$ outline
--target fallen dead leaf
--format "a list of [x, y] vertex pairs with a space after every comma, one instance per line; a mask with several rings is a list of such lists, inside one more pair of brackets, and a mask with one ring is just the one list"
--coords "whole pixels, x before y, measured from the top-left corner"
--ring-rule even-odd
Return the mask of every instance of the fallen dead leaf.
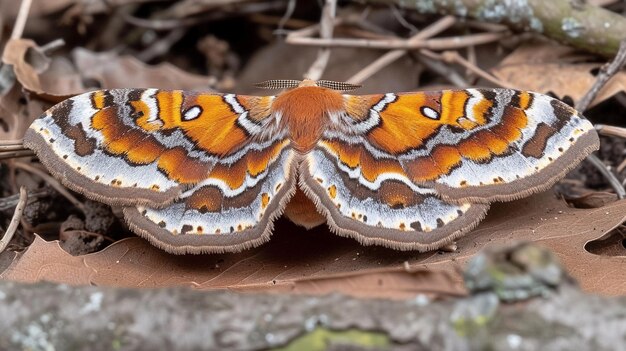
[[617, 200], [618, 198], [616, 194], [614, 193], [603, 191], [588, 191], [583, 194], [574, 197], [566, 196], [565, 200], [572, 205], [577, 208], [597, 208], [602, 207]]
[[[520, 46], [491, 71], [497, 78], [519, 89], [535, 91], [542, 93], [553, 92], [558, 98], [571, 97], [576, 103], [587, 93], [596, 80], [596, 75], [603, 64], [584, 62], [589, 57], [580, 55], [568, 47], [557, 46], [553, 43], [540, 43], [532, 42]], [[608, 81], [590, 106], [591, 107], [626, 89], [626, 73], [621, 71]]]
[[359, 296], [395, 298], [407, 298], [421, 292], [436, 296], [456, 295], [464, 293], [460, 271], [467, 261], [483, 247], [492, 244], [505, 244], [514, 240], [530, 240], [551, 248], [586, 291], [611, 295], [625, 294], [626, 286], [621, 274], [626, 268], [626, 257], [597, 256], [586, 251], [585, 244], [600, 237], [623, 222], [626, 216], [626, 201], [619, 201], [597, 209], [573, 209], [549, 192], [510, 203], [494, 205], [487, 218], [478, 228], [458, 241], [458, 251], [451, 253], [430, 252], [426, 253], [401, 252], [379, 247], [364, 247], [352, 240], [332, 235], [324, 226], [307, 232], [284, 220], [279, 221], [275, 234], [270, 242], [256, 249], [236, 254], [185, 256], [170, 255], [150, 245], [140, 238], [130, 238], [119, 241], [97, 253], [73, 257], [60, 248], [58, 242], [46, 242], [39, 238], [2, 273], [0, 278], [28, 282], [46, 280], [74, 284], [92, 284], [109, 286], [142, 287], [191, 286], [201, 290], [228, 289], [242, 291], [273, 291], [315, 294], [336, 291]]
[[216, 84], [216, 78], [188, 73], [169, 63], [164, 63], [154, 66], [148, 65], [131, 56], [121, 56], [112, 52], [103, 52], [97, 53], [81, 48], [77, 48], [71, 53], [78, 70], [82, 74], [84, 79], [93, 79], [99, 83], [99, 88], [150, 88], [191, 90], [195, 89], [202, 90], [211, 90], [212, 86]]
[[585, 246], [586, 250], [597, 255], [612, 256], [626, 256], [626, 234], [625, 227], [622, 225], [608, 233], [604, 236], [598, 239], [588, 242]]
[[[93, 89], [132, 88], [147, 88], [199, 90], [210, 91], [216, 80], [211, 77], [187, 73], [168, 63], [163, 63], [156, 66], [147, 65], [131, 56], [120, 56], [111, 52], [96, 53], [79, 47], [73, 51], [74, 64], [62, 57], [51, 59], [40, 49], [34, 41], [25, 39], [16, 39], [8, 42], [2, 58], [3, 62], [13, 66], [17, 80], [28, 91], [47, 101], [56, 103], [70, 97]], [[85, 86], [84, 82], [93, 83], [94, 86]]]
[[56, 103], [72, 96], [86, 91], [82, 84], [82, 78], [75, 70], [69, 61], [61, 57], [52, 59], [46, 55], [43, 51], [34, 41], [26, 39], [15, 39], [8, 42], [2, 57], [2, 61], [6, 64], [12, 65], [17, 81], [21, 84], [23, 88], [36, 95], [42, 99], [51, 102]]
[[50, 62], [50, 58], [43, 53], [34, 41], [27, 39], [10, 39], [7, 43], [3, 52], [2, 61], [5, 64], [12, 65], [17, 79], [25, 88], [42, 95], [44, 92], [41, 86], [39, 75], [49, 67]]

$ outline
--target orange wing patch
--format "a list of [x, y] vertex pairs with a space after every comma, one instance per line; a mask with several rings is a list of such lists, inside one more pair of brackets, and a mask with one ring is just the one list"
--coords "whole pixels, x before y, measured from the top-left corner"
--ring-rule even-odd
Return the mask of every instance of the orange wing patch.
[[212, 154], [223, 156], [236, 151], [246, 143], [247, 137], [245, 130], [238, 126], [237, 121], [240, 115], [234, 111], [230, 105], [226, 103], [221, 95], [200, 94], [200, 95], [185, 96], [185, 104], [188, 110], [193, 106], [198, 106], [201, 110], [200, 115], [189, 121], [185, 121], [181, 122], [181, 129], [196, 143], [198, 147]]
[[268, 165], [275, 160], [278, 156], [289, 144], [288, 140], [284, 140], [266, 149], [260, 150], [252, 150], [245, 154], [238, 160], [232, 164], [218, 163], [207, 177], [210, 179], [222, 180], [230, 189], [238, 189], [245, 185], [246, 180], [248, 176], [253, 178], [257, 177], [268, 169]]

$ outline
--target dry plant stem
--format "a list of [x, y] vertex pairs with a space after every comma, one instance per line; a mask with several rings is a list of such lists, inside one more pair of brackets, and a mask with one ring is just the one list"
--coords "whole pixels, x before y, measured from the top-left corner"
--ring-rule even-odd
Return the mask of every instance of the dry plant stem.
[[621, 15], [593, 5], [587, 4], [583, 1], [559, 0], [534, 0], [512, 1], [474, 0], [458, 0], [454, 1], [444, 0], [361, 0], [367, 4], [396, 4], [406, 8], [413, 9], [422, 14], [451, 15], [470, 18], [484, 22], [503, 24], [517, 31], [532, 31], [571, 46], [610, 57], [616, 54], [626, 31], [626, 19]]
[[59, 182], [54, 178], [44, 171], [40, 169], [29, 164], [24, 163], [20, 162], [15, 162], [14, 165], [15, 167], [36, 175], [40, 177], [75, 206], [85, 215], [85, 208], [84, 204], [75, 197]]
[[46, 53], [50, 53], [50, 52], [62, 47], [66, 44], [64, 40], [65, 39], [56, 39], [39, 47], [40, 50]]
[[170, 16], [172, 15], [164, 12], [157, 14], [156, 18], [146, 19], [136, 17], [126, 14], [121, 14], [125, 21], [137, 27], [159, 31], [169, 31], [184, 27], [188, 27], [205, 23], [215, 21], [233, 16], [242, 16], [248, 14], [252, 14], [270, 11], [275, 11], [283, 9], [285, 5], [282, 0], [274, 0], [276, 1], [259, 2], [257, 3], [251, 2], [238, 8], [236, 12], [226, 11], [211, 11], [201, 17], [181, 18], [175, 18], [171, 19], [161, 18], [164, 16]]
[[[359, 84], [369, 78], [377, 72], [392, 63], [406, 54], [409, 50], [397, 49], [398, 50], [393, 50], [383, 55], [347, 80], [348, 83], [355, 84]], [[408, 40], [408, 42], [423, 40], [436, 35], [451, 27], [457, 20], [451, 16], [445, 16], [429, 26], [425, 28]]]
[[511, 34], [507, 32], [498, 32], [494, 33], [482, 33], [463, 36], [457, 36], [417, 41], [412, 41], [401, 39], [371, 40], [365, 39], [333, 38], [327, 39], [323, 38], [301, 37], [288, 36], [286, 42], [290, 44], [310, 46], [339, 47], [350, 47], [380, 49], [402, 49], [406, 50], [413, 49], [447, 50], [463, 48], [469, 46], [479, 45], [499, 41]]
[[[322, 13], [322, 17], [320, 23], [320, 35], [322, 39], [332, 40], [333, 30], [335, 25], [334, 21], [336, 13], [336, 0], [326, 0]], [[324, 47], [319, 50], [316, 59], [309, 69], [304, 75], [304, 78], [315, 80], [319, 80], [322, 76], [330, 57], [331, 51], [329, 47]]]
[[615, 191], [618, 197], [618, 199], [622, 199], [626, 198], [626, 191], [620, 182], [599, 158], [593, 154], [591, 154], [585, 159], [597, 168], [608, 181]]
[[9, 159], [24, 157], [31, 157], [35, 155], [31, 150], [21, 150], [19, 151], [0, 151], [0, 160], [4, 160]]
[[0, 145], [20, 145], [20, 147], [23, 143], [23, 139], [13, 139], [11, 140], [0, 140]]
[[12, 238], [16, 231], [21, 219], [23, 211], [27, 203], [28, 197], [27, 191], [25, 187], [20, 187], [20, 191], [19, 200], [15, 210], [14, 214], [6, 231], [4, 235], [0, 240], [0, 253], [3, 252]]
[[16, 20], [13, 29], [11, 36], [11, 39], [17, 39], [21, 38], [24, 30], [32, 2], [32, 0], [22, 0]]
[[5, 145], [0, 144], [0, 152], [5, 151], [16, 151], [29, 150], [25, 148], [24, 147], [21, 142], [18, 144], [3, 144]]
[[[4, 198], [0, 198], [0, 211], [5, 211], [10, 209], [16, 207], [18, 203], [20, 198], [19, 194], [15, 194]], [[28, 191], [28, 202], [31, 202], [37, 199], [50, 196], [54, 194], [54, 192], [50, 187], [45, 187], [40, 189], [32, 191]]]
[[611, 78], [620, 71], [626, 62], [626, 40], [623, 40], [620, 44], [619, 50], [616, 56], [609, 64], [602, 67], [593, 85], [585, 95], [580, 100], [576, 106], [576, 109], [580, 111], [585, 111], [597, 96], [602, 89]]
[[284, 32], [284, 29], [287, 24], [293, 15], [294, 12], [296, 7], [296, 0], [288, 0], [287, 2], [287, 6], [285, 12], [283, 16], [278, 23], [277, 28], [278, 26], [277, 32], [281, 33]]
[[596, 124], [594, 127], [600, 135], [611, 136], [619, 137], [621, 138], [626, 139], [626, 128], [619, 127], [600, 124]]

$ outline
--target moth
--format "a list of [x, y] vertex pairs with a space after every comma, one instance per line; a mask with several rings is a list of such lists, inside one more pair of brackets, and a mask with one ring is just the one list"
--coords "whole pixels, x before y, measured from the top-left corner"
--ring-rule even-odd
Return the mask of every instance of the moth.
[[354, 87], [346, 83], [307, 80], [273, 80], [262, 83], [261, 87], [287, 89], [274, 96], [251, 96], [159, 89], [117, 89], [88, 92], [61, 102], [34, 121], [24, 136], [24, 145], [34, 150], [43, 164], [67, 187], [111, 206], [121, 206], [129, 228], [158, 247], [175, 254], [235, 252], [260, 245], [270, 239], [274, 220], [283, 214], [296, 224], [309, 228], [326, 223], [335, 234], [353, 238], [366, 245], [381, 245], [400, 250], [426, 251], [443, 247], [477, 226], [493, 201], [510, 201], [547, 189], [600, 145], [592, 124], [571, 107], [553, 98], [533, 92], [498, 89], [472, 89], [362, 95], [343, 94]]

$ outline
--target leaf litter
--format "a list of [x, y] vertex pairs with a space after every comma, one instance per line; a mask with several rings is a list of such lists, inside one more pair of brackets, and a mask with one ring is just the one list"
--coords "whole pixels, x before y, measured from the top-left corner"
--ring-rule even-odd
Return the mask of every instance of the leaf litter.
[[[626, 201], [618, 201], [605, 184], [592, 181], [597, 173], [583, 166], [566, 181], [577, 186], [575, 192], [559, 186], [569, 203], [558, 199], [550, 192], [505, 204], [495, 204], [479, 227], [459, 240], [454, 252], [400, 252], [378, 247], [367, 247], [330, 233], [325, 225], [308, 232], [284, 220], [279, 220], [273, 239], [262, 247], [236, 254], [187, 256], [168, 255], [129, 233], [111, 213], [89, 217], [88, 213], [78, 211], [59, 195], [39, 198], [30, 204], [32, 221], [25, 220], [20, 242], [32, 240], [30, 245], [0, 253], [0, 278], [25, 282], [52, 281], [61, 283], [144, 288], [186, 286], [202, 290], [225, 289], [250, 292], [285, 292], [307, 294], [324, 294], [337, 291], [360, 297], [411, 298], [421, 293], [433, 298], [466, 295], [460, 272], [467, 261], [485, 245], [504, 245], [519, 240], [528, 240], [551, 248], [585, 291], [611, 295], [624, 294], [626, 287], [620, 276], [626, 267], [626, 258], [621, 225], [626, 217]], [[72, 0], [35, 1], [30, 15], [40, 21], [30, 27], [36, 40], [16, 38], [4, 42], [3, 64], [13, 66], [14, 77], [3, 77], [14, 84], [0, 90], [0, 136], [2, 140], [19, 139], [32, 120], [54, 103], [73, 95], [100, 88], [140, 87], [213, 90], [230, 86], [234, 92], [250, 91], [251, 83], [271, 78], [299, 78], [315, 59], [318, 49], [288, 46], [271, 34], [279, 24], [295, 30], [313, 22], [286, 20], [270, 11], [268, 16], [229, 19], [236, 10], [225, 11], [214, 24], [216, 28], [244, 22], [258, 29], [243, 40], [215, 34], [205, 27], [189, 28], [182, 39], [159, 30], [130, 25], [128, 21], [101, 18], [113, 8], [119, 16], [148, 12], [149, 24], [179, 23], [221, 10], [208, 2], [181, 1], [171, 6], [138, 5], [141, 1], [124, 0], [87, 4]], [[511, 85], [578, 101], [593, 83], [604, 60], [554, 44], [523, 40], [508, 53], [499, 42], [474, 48], [487, 60], [477, 60], [484, 70], [490, 69], [495, 77]], [[362, 92], [440, 89], [452, 86], [492, 85], [457, 67], [453, 68], [418, 55], [406, 56], [371, 76]], [[378, 52], [360, 48], [336, 48], [329, 60], [324, 78], [346, 80], [380, 57]], [[399, 26], [384, 29], [395, 17], [385, 8], [373, 10], [373, 15], [353, 32], [378, 39], [404, 30]], [[2, 179], [3, 196], [13, 195], [19, 184], [46, 184], [37, 175], [9, 166]], [[614, 77], [596, 99], [595, 105], [625, 91], [623, 71]], [[600, 154], [607, 164], [620, 164], [623, 141], [603, 141], [603, 147], [619, 150]], [[59, 37], [48, 29], [58, 26], [51, 18], [60, 15], [63, 30], [73, 33], [64, 46], [46, 47]], [[18, 10], [14, 3], [3, 2], [0, 6], [4, 20], [14, 18]], [[148, 63], [137, 58], [155, 45], [166, 45]], [[92, 226], [100, 217], [113, 220], [105, 226]], [[93, 31], [93, 23], [108, 25], [100, 34]], [[198, 44], [211, 42], [219, 51]], [[38, 167], [31, 159], [17, 160]], [[105, 37], [105, 33], [119, 33], [119, 37]], [[422, 25], [423, 19], [410, 19]], [[614, 117], [616, 125], [625, 124]], [[114, 243], [100, 250], [109, 241]]]
[[0, 278], [26, 282], [49, 281], [72, 284], [151, 288], [177, 286], [188, 286], [202, 290], [225, 289], [252, 292], [286, 292], [308, 294], [321, 294], [337, 292], [363, 297], [408, 298], [419, 293], [437, 297], [456, 296], [465, 294], [460, 271], [467, 261], [485, 245], [502, 245], [520, 240], [528, 240], [550, 248], [579, 282], [585, 291], [610, 295], [620, 294], [625, 288], [621, 274], [626, 268], [626, 256], [595, 255], [585, 250], [585, 245], [617, 227], [626, 219], [626, 201], [618, 201], [601, 208], [589, 209], [572, 208], [549, 192], [504, 204], [495, 204], [482, 224], [472, 232], [459, 240], [456, 252], [435, 252], [425, 253], [403, 252], [377, 247], [364, 247], [353, 241], [333, 235], [325, 226], [307, 232], [283, 220], [279, 224], [272, 240], [258, 248], [236, 254], [179, 256], [168, 254], [137, 237], [128, 238], [116, 242], [99, 252], [80, 256], [72, 256], [62, 249], [57, 241], [47, 242], [39, 237], [0, 274]]

